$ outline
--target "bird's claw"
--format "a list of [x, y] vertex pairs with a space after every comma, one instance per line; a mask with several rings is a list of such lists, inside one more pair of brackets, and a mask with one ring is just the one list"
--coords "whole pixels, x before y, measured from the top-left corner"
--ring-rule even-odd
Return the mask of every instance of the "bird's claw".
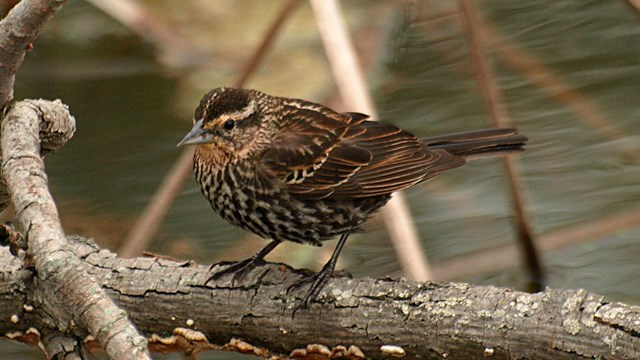
[[[231, 286], [234, 286], [236, 282], [240, 281], [252, 270], [256, 267], [264, 264], [264, 259], [257, 259], [252, 257], [231, 264], [223, 269], [218, 271], [213, 274], [206, 280], [205, 285], [212, 281], [218, 280], [224, 276], [229, 274], [233, 274], [231, 281]], [[211, 266], [210, 271], [216, 266], [219, 264], [215, 264]]]
[[298, 310], [303, 309], [307, 309], [310, 303], [315, 300], [330, 278], [333, 272], [333, 269], [323, 268], [321, 271], [310, 276], [302, 278], [287, 288], [287, 293], [292, 289], [298, 287], [303, 284], [307, 283], [312, 282], [312, 283], [309, 289], [298, 305], [293, 309], [292, 318], [293, 318]]

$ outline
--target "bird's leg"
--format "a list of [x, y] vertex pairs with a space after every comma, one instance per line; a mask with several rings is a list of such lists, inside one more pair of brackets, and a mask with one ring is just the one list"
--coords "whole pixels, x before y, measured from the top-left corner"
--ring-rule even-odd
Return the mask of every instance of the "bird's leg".
[[[264, 257], [272, 251], [276, 246], [280, 244], [280, 241], [276, 240], [272, 240], [269, 244], [249, 258], [236, 262], [229, 266], [215, 273], [209, 277], [205, 283], [205, 285], [211, 281], [216, 280], [227, 274], [234, 273], [232, 284], [237, 280], [241, 280], [248, 272], [257, 266], [264, 263]], [[214, 264], [211, 268], [213, 268]]]
[[298, 310], [302, 308], [306, 309], [311, 301], [315, 299], [328, 281], [333, 273], [340, 253], [345, 244], [349, 234], [342, 234], [330, 259], [319, 272], [311, 276], [302, 279], [289, 287], [288, 290], [292, 288], [308, 282], [312, 282], [309, 290], [295, 309], [292, 314], [292, 318]]

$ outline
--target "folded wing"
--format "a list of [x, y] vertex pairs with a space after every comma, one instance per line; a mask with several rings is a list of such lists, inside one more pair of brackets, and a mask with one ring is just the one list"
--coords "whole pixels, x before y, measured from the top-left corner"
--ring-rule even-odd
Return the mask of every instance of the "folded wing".
[[441, 149], [429, 150], [424, 143], [411, 134], [391, 125], [366, 120], [366, 116], [358, 113], [349, 113], [341, 114], [330, 112], [321, 113], [314, 109], [305, 110], [296, 109], [295, 114], [287, 118], [286, 130], [282, 134], [262, 156], [261, 165], [265, 166], [284, 183], [289, 193], [302, 198], [315, 199], [325, 198], [330, 199], [361, 198], [384, 195], [403, 189], [447, 170], [464, 164], [464, 159]]

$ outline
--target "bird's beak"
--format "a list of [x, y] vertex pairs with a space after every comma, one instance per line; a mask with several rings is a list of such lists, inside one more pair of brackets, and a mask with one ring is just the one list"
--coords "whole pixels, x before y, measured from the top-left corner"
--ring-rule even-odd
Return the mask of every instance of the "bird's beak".
[[185, 145], [194, 145], [206, 143], [211, 142], [212, 138], [213, 138], [212, 134], [208, 132], [202, 128], [203, 122], [202, 118], [195, 123], [193, 127], [189, 132], [177, 145], [177, 147]]

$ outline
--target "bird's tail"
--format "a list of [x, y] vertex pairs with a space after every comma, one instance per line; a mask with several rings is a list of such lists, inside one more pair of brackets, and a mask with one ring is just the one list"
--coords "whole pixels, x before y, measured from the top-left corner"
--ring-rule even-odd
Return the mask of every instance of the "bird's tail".
[[525, 136], [518, 134], [517, 129], [507, 128], [496, 128], [484, 130], [456, 133], [420, 139], [426, 145], [428, 149], [443, 149], [452, 154], [464, 157], [466, 159], [470, 159], [518, 154], [524, 151], [524, 146], [528, 140]]

